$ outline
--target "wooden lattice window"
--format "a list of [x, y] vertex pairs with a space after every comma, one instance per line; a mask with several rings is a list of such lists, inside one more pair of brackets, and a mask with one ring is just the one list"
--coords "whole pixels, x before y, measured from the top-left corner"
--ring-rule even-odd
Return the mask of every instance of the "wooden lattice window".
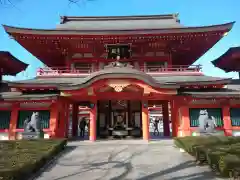
[[240, 108], [231, 108], [230, 111], [230, 117], [232, 126], [240, 126]]
[[2, 111], [1, 109], [0, 114], [0, 129], [9, 129], [10, 122], [11, 116], [11, 111]]

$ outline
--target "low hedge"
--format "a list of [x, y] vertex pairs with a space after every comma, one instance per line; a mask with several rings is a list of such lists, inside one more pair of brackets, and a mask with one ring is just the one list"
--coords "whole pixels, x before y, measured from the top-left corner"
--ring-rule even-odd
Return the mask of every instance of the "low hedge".
[[209, 165], [212, 170], [212, 171], [216, 172], [220, 172], [219, 165], [220, 159], [228, 154], [225, 152], [220, 151], [216, 151], [212, 150], [214, 151], [209, 150], [207, 153], [207, 161]]
[[222, 176], [227, 177], [232, 176], [232, 173], [240, 173], [239, 169], [240, 167], [240, 160], [239, 156], [232, 154], [227, 154], [224, 156], [220, 156], [219, 159], [218, 167], [220, 172]]
[[240, 174], [240, 137], [215, 136], [196, 136], [198, 137], [188, 136], [190, 137], [185, 137], [175, 138], [175, 143], [178, 147], [183, 149], [190, 154], [195, 157], [197, 162], [200, 164], [205, 164], [203, 163], [209, 164], [212, 170], [216, 172], [225, 177], [234, 176], [232, 175], [236, 176], [236, 174]]
[[0, 141], [0, 180], [23, 180], [28, 178], [34, 173], [40, 169], [44, 164], [56, 155], [63, 150], [66, 145], [67, 141], [64, 139], [59, 140], [49, 139], [47, 140], [41, 139], [37, 140], [27, 140], [5, 141]]

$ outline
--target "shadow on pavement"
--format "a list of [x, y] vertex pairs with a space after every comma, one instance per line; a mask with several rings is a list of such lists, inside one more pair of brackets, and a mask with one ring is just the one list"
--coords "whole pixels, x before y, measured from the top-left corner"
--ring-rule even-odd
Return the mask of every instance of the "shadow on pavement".
[[[123, 167], [124, 171], [120, 174], [116, 175], [116, 176], [111, 178], [111, 180], [127, 180], [127, 176], [133, 171], [134, 167], [131, 162], [134, 157], [142, 155], [145, 151], [138, 151], [132, 154], [130, 157], [123, 161], [114, 160], [114, 158], [118, 156], [121, 152], [128, 151], [128, 147], [116, 152], [112, 151], [109, 155], [107, 160], [106, 161], [96, 162], [91, 162], [85, 163], [84, 161], [76, 163], [72, 163], [71, 159], [68, 159], [69, 162], [65, 164], [63, 163], [58, 163], [58, 165], [67, 167], [71, 166], [75, 167], [80, 165], [84, 168], [80, 168], [79, 171], [58, 178], [52, 179], [55, 180], [62, 180], [81, 175], [83, 173], [89, 172], [90, 173], [94, 171], [95, 170], [103, 170], [103, 166], [113, 165], [112, 167], [108, 169], [104, 169], [104, 174], [100, 177], [94, 179], [102, 180], [107, 179], [107, 176], [111, 173], [111, 169], [113, 168], [122, 169]], [[199, 172], [187, 175], [178, 176], [170, 175], [179, 171], [193, 167], [196, 167], [196, 164], [192, 161], [186, 161], [170, 168], [154, 173], [146, 175], [140, 178], [136, 178], [136, 180], [150, 180], [157, 179], [176, 180], [180, 179], [195, 180], [208, 180], [216, 178], [212, 172]], [[52, 163], [52, 166], [48, 166], [46, 170], [44, 171], [50, 171], [52, 167], [56, 165], [56, 161]], [[74, 147], [69, 147], [69, 149], [67, 149], [65, 153], [69, 153], [70, 151], [74, 149]]]
[[[192, 167], [194, 167], [197, 165], [192, 161], [188, 161], [184, 163], [180, 163], [179, 165], [169, 168], [165, 170], [160, 171], [137, 179], [138, 180], [145, 180], [162, 179], [166, 179], [164, 178], [165, 175], [177, 172], [178, 171]], [[168, 178], [165, 180], [177, 180], [181, 179], [194, 180], [207, 180], [214, 179], [216, 176], [211, 172], [202, 172], [200, 173], [196, 173], [188, 175], [169, 178]]]
[[[37, 177], [40, 177], [43, 171], [48, 172], [52, 170], [56, 165], [64, 167], [71, 167], [77, 171], [55, 178], [52, 178], [52, 180], [64, 180], [69, 178], [73, 178], [84, 177], [84, 173], [88, 172], [89, 174], [93, 173], [97, 171], [103, 171], [100, 177], [94, 178], [94, 174], [91, 175], [93, 179], [101, 180], [110, 179], [111, 176], [111, 180], [128, 180], [128, 176], [133, 175], [130, 173], [136, 173], [136, 164], [132, 164], [134, 160], [137, 156], [143, 156], [147, 149], [137, 149], [132, 152], [130, 150], [134, 147], [130, 146], [117, 146], [106, 154], [106, 159], [101, 158], [103, 154], [95, 154], [96, 159], [87, 161], [92, 151], [86, 151], [90, 154], [86, 154], [83, 159], [82, 157], [79, 161], [74, 160], [75, 156], [64, 157], [64, 161], [59, 161], [59, 157], [60, 158], [74, 150], [80, 146], [72, 146], [68, 145], [62, 154], [60, 155], [40, 172]], [[163, 179], [170, 180], [176, 180], [180, 179], [187, 180], [208, 180], [215, 179], [216, 177], [213, 172], [207, 170], [202, 172], [198, 172], [194, 173], [194, 168], [199, 168], [201, 167], [196, 167], [196, 163], [192, 160], [186, 160], [186, 161], [178, 164], [166, 169], [157, 171], [151, 174], [148, 174], [147, 171], [139, 178], [133, 178], [139, 180], [152, 180], [154, 179], [159, 180]], [[121, 157], [121, 153], [125, 153], [128, 152], [130, 153], [126, 159], [122, 160], [118, 160], [119, 154]], [[119, 173], [114, 174], [113, 168]], [[159, 169], [165, 165], [161, 164], [159, 167]], [[174, 162], [174, 159], [169, 160]], [[148, 145], [146, 148], [150, 148]], [[85, 146], [81, 146], [81, 148]], [[184, 173], [187, 172], [187, 174]]]
[[77, 146], [71, 146], [67, 145], [63, 151], [61, 152], [56, 156], [44, 165], [39, 171], [34, 174], [34, 175], [35, 176], [28, 178], [32, 180], [36, 179], [44, 172], [50, 171], [56, 164], [57, 160], [64, 156], [65, 155], [71, 152], [76, 149]]

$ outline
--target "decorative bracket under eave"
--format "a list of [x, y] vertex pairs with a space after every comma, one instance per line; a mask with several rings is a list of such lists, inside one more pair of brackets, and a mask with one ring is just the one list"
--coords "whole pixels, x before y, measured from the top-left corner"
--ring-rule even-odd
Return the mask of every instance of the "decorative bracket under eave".
[[138, 83], [137, 85], [141, 87], [142, 89], [143, 87], [144, 93], [144, 94], [148, 94], [152, 93], [164, 95], [175, 95], [177, 94], [177, 90], [164, 90], [166, 89], [157, 90], [153, 88], [150, 86], [144, 84]]
[[72, 95], [68, 93], [60, 92], [60, 96], [67, 97], [71, 97]]
[[111, 87], [117, 92], [120, 92], [126, 87], [130, 85], [130, 82], [125, 80], [113, 80], [115, 81], [110, 80], [106, 83]]

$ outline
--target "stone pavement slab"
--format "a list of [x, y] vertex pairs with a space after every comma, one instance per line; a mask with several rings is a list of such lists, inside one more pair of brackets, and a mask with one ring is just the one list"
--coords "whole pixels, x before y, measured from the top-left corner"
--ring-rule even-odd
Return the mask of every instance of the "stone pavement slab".
[[92, 143], [88, 141], [77, 141], [68, 143], [67, 150], [68, 152], [64, 154], [42, 173], [36, 180], [94, 180], [156, 180], [177, 180], [181, 179], [186, 180], [208, 180], [219, 179], [214, 177], [213, 174], [207, 166], [196, 166], [192, 159], [188, 154], [179, 152], [179, 149], [175, 148], [172, 140], [166, 140], [154, 141], [147, 143], [141, 140], [111, 140], [109, 141], [101, 141]]

